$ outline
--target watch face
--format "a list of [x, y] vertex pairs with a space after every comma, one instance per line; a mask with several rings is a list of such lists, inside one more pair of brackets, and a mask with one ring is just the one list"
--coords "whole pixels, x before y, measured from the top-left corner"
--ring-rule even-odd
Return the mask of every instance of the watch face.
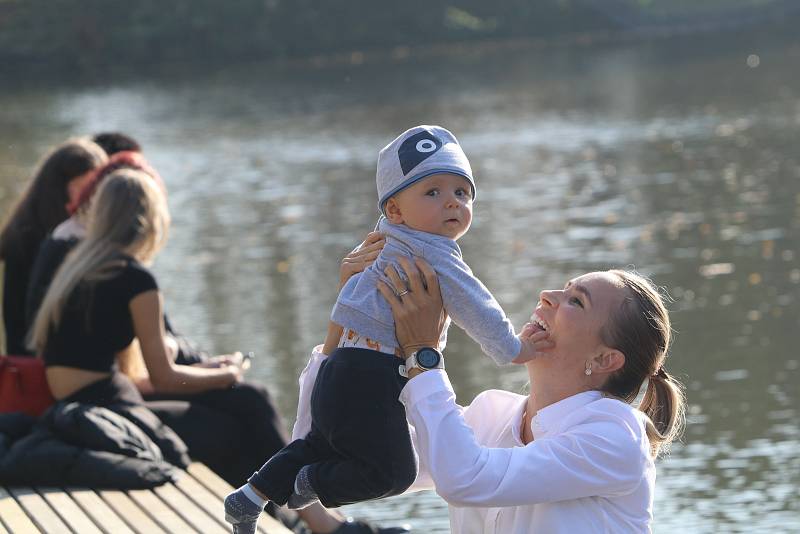
[[438, 352], [429, 348], [419, 350], [417, 353], [416, 358], [419, 365], [425, 368], [433, 368], [437, 366], [440, 360], [440, 356]]

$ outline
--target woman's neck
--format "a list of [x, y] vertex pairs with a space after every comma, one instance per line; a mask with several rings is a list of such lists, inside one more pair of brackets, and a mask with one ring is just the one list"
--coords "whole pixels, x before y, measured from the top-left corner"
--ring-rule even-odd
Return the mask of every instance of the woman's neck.
[[531, 367], [532, 366], [528, 366], [529, 379], [531, 385], [527, 408], [531, 418], [535, 416], [538, 411], [544, 408], [574, 395], [587, 391], [591, 389], [586, 384], [580, 383], [564, 383], [563, 377], [545, 376], [535, 377]]

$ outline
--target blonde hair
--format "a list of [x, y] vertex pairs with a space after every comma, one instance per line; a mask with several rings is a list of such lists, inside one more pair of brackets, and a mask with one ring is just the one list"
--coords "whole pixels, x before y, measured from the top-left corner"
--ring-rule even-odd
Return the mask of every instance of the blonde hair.
[[150, 262], [166, 240], [170, 219], [165, 196], [150, 176], [141, 171], [124, 169], [113, 173], [103, 181], [95, 197], [88, 215], [87, 236], [67, 257], [57, 272], [45, 296], [33, 323], [29, 338], [29, 346], [38, 353], [43, 352], [50, 330], [60, 324], [63, 310], [68, 298], [78, 284], [84, 281], [96, 281], [110, 277], [123, 255], [128, 255], [145, 264]]
[[626, 292], [622, 305], [612, 316], [601, 331], [601, 337], [606, 345], [622, 352], [626, 358], [623, 367], [610, 376], [603, 387], [604, 391], [631, 403], [636, 399], [645, 380], [648, 385], [638, 409], [649, 417], [646, 429], [653, 456], [668, 450], [670, 443], [681, 435], [685, 424], [685, 401], [683, 385], [667, 372], [664, 365], [671, 343], [671, 326], [668, 312], [661, 294], [648, 279], [634, 272], [612, 269], [610, 273], [617, 276]]

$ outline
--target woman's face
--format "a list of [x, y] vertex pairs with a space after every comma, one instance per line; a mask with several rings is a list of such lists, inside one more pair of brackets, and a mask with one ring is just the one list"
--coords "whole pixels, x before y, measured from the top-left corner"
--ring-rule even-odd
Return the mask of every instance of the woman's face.
[[72, 178], [67, 184], [67, 193], [68, 201], [65, 207], [67, 206], [76, 204], [84, 187], [92, 177], [94, 170], [90, 170], [83, 174]]
[[529, 363], [541, 378], [541, 372], [554, 374], [560, 377], [571, 376], [582, 379], [587, 361], [608, 349], [603, 343], [600, 333], [605, 324], [622, 303], [625, 292], [624, 286], [616, 275], [606, 272], [596, 272], [583, 275], [568, 281], [564, 289], [541, 291], [539, 304], [531, 317], [531, 323], [535, 330], [546, 329], [555, 345], [554, 349], [545, 358], [536, 358]]

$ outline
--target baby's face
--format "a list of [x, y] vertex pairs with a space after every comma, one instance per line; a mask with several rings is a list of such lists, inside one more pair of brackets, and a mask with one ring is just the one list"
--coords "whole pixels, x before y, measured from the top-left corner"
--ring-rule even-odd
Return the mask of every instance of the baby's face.
[[423, 179], [393, 196], [402, 217], [402, 223], [413, 229], [444, 236], [456, 240], [465, 234], [471, 225], [472, 217], [472, 195], [470, 183], [464, 178], [456, 174], [443, 173], [432, 175]]

